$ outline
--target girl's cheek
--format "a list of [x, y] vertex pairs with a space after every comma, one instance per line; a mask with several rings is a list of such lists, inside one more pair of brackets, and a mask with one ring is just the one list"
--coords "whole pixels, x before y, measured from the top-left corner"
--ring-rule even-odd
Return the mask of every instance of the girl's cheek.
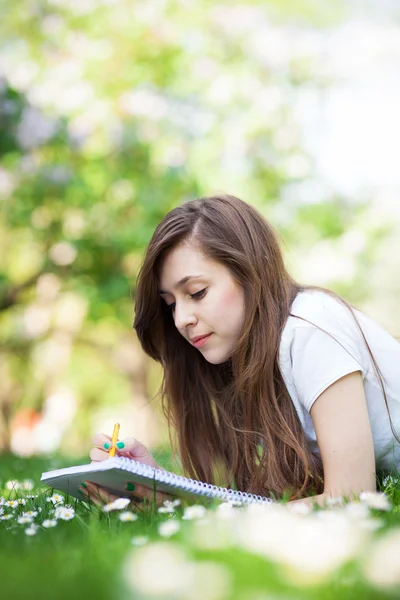
[[213, 315], [215, 319], [221, 319], [224, 321], [228, 320], [229, 321], [233, 320], [242, 321], [244, 317], [244, 294], [233, 285], [219, 294], [218, 301], [210, 302], [210, 310], [213, 311]]

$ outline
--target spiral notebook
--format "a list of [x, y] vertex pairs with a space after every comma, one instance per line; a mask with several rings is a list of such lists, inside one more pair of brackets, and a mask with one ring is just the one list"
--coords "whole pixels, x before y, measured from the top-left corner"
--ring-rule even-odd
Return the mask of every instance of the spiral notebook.
[[100, 462], [60, 469], [42, 473], [41, 482], [53, 488], [80, 499], [83, 497], [77, 492], [82, 481], [90, 481], [100, 486], [110, 493], [116, 496], [129, 498], [134, 496], [134, 492], [130, 492], [125, 489], [126, 483], [131, 482], [144, 485], [152, 490], [164, 492], [191, 501], [206, 501], [219, 500], [225, 502], [238, 502], [243, 504], [264, 503], [273, 502], [269, 498], [216, 486], [195, 480], [161, 469], [152, 467], [125, 457], [112, 457]]

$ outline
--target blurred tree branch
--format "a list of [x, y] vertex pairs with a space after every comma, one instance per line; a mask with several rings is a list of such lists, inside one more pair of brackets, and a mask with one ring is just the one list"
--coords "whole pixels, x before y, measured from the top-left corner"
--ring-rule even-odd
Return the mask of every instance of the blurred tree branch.
[[8, 289], [4, 287], [0, 288], [0, 312], [6, 311], [8, 309], [19, 303], [19, 295], [24, 291], [35, 285], [39, 277], [44, 274], [45, 271], [41, 270], [32, 276], [23, 283]]

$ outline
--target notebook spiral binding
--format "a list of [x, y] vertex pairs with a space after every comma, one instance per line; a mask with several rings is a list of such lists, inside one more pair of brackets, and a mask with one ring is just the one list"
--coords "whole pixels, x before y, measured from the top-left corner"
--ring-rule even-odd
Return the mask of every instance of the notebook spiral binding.
[[[125, 457], [114, 458], [116, 466], [126, 471], [141, 475], [149, 479], [154, 479], [156, 482], [170, 484], [174, 487], [183, 491], [194, 492], [199, 492], [205, 496], [222, 500], [229, 502], [238, 502], [244, 504], [250, 504], [259, 503], [264, 504], [273, 502], [270, 498], [225, 488], [187, 478], [183, 476], [160, 469], [155, 468]], [[132, 462], [135, 466], [134, 472], [132, 469]]]

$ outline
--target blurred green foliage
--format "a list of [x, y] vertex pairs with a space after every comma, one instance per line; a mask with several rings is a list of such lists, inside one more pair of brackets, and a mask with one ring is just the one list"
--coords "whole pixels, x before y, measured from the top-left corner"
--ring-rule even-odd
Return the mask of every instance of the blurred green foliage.
[[[62, 385], [73, 391], [79, 401], [74, 422], [69, 420], [63, 439], [70, 439], [65, 449], [81, 452], [89, 447], [88, 433], [93, 427], [92, 413], [102, 406], [121, 406], [134, 400], [136, 393], [151, 399], [159, 383], [159, 371], [142, 358], [133, 359], [136, 341], [131, 331], [135, 278], [144, 249], [158, 221], [175, 206], [194, 197], [222, 191], [241, 196], [274, 222], [285, 240], [300, 256], [322, 240], [336, 240], [368, 214], [368, 206], [331, 194], [309, 202], [295, 203], [296, 186], [313, 174], [312, 160], [306, 154], [291, 110], [298, 95], [306, 87], [323, 90], [333, 82], [314, 68], [312, 56], [291, 55], [284, 47], [280, 58], [262, 49], [275, 23], [294, 27], [332, 27], [345, 17], [345, 3], [326, 5], [311, 0], [227, 3], [162, 1], [75, 2], [71, 0], [5, 2], [0, 25], [0, 165], [0, 375], [3, 383], [0, 398], [2, 448], [9, 449], [12, 417], [24, 406], [41, 413], [45, 399]], [[367, 247], [357, 263], [357, 285], [334, 280], [332, 284], [352, 301], [359, 301], [369, 293], [363, 278], [373, 259], [373, 246], [386, 231], [367, 223]]]

